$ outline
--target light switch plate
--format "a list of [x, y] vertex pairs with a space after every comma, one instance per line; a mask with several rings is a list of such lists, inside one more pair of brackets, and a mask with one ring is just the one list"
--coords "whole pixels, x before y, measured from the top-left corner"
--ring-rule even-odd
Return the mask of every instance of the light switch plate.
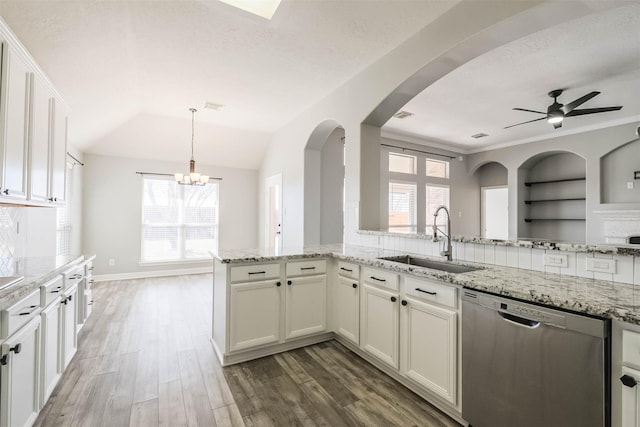
[[566, 268], [568, 267], [568, 254], [555, 254], [545, 253], [544, 255], [543, 262], [545, 266], [563, 267]]
[[612, 259], [592, 258], [587, 258], [587, 263], [586, 270], [589, 271], [607, 273], [616, 274], [616, 260]]

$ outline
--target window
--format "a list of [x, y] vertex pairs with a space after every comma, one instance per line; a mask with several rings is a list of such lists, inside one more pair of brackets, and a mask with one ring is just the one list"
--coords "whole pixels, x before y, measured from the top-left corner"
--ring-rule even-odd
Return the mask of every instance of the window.
[[389, 153], [389, 172], [393, 172], [411, 174], [416, 174], [416, 166], [417, 160], [415, 156], [407, 155], [396, 153]]
[[[450, 171], [450, 163], [447, 155], [443, 155], [441, 160], [428, 157], [437, 155], [424, 153], [419, 151], [406, 149], [411, 155], [405, 154], [404, 150], [395, 152], [384, 147], [381, 156], [382, 164], [381, 192], [383, 196], [383, 203], [389, 204], [382, 207], [388, 211], [385, 225], [390, 232], [405, 232], [432, 233], [433, 215], [438, 206], [443, 205], [449, 208], [450, 189], [449, 185]], [[438, 226], [446, 233], [446, 214], [438, 217]], [[388, 192], [386, 198], [383, 192]]]
[[448, 179], [449, 177], [449, 162], [445, 161], [436, 160], [430, 159], [426, 159], [426, 176], [430, 177]]
[[[427, 226], [431, 226], [433, 223], [433, 216], [437, 208], [443, 205], [449, 209], [449, 186], [426, 184], [426, 210]], [[441, 230], [448, 234], [449, 232], [446, 228], [447, 218], [445, 213], [441, 212], [438, 216], [438, 220], [437, 224], [440, 229]]]
[[205, 186], [194, 186], [180, 185], [172, 180], [154, 178], [143, 176], [141, 262], [155, 262], [205, 259], [210, 258], [209, 250], [217, 250], [218, 236], [218, 183], [210, 183]]
[[404, 182], [389, 182], [389, 229], [398, 232], [416, 232], [417, 227], [416, 214], [416, 184]]

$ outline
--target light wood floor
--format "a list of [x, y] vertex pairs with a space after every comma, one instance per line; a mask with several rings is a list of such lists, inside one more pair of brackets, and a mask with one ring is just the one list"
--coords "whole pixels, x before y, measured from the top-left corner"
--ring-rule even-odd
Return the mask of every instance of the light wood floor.
[[94, 312], [80, 333], [78, 351], [36, 422], [35, 426], [172, 426], [426, 426], [459, 427], [455, 422], [339, 344], [333, 341], [225, 368], [217, 362], [209, 340], [211, 327], [211, 274], [97, 283], [94, 287]]

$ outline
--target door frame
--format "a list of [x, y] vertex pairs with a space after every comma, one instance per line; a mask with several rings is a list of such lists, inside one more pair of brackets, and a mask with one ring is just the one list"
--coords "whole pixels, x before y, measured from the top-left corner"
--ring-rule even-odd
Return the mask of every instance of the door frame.
[[283, 203], [283, 184], [282, 173], [280, 172], [266, 178], [264, 192], [265, 199], [264, 220], [264, 246], [270, 246], [270, 213], [269, 192], [269, 188], [273, 186], [279, 186], [280, 190], [280, 195], [279, 200], [280, 204], [279, 208], [280, 214], [280, 243], [283, 244], [284, 229], [283, 218], [284, 220]]
[[[508, 208], [508, 194], [509, 190], [508, 185], [498, 185], [496, 186], [480, 186], [481, 198], [481, 210], [480, 214], [481, 220], [481, 228], [480, 232], [481, 237], [486, 237], [485, 229], [486, 227], [486, 217], [485, 213], [486, 199], [486, 190], [499, 189], [507, 189], [507, 210]], [[508, 237], [509, 229], [509, 225], [507, 223], [507, 239]]]

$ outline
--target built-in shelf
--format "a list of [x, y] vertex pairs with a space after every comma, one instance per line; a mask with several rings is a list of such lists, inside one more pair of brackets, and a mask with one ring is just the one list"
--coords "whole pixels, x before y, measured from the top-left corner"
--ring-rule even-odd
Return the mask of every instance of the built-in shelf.
[[537, 203], [544, 202], [548, 202], [569, 201], [584, 201], [587, 199], [585, 198], [560, 198], [556, 199], [551, 199], [531, 200], [525, 200], [525, 204]]
[[524, 218], [525, 222], [540, 221], [584, 221], [587, 219], [583, 218]]
[[525, 186], [529, 187], [530, 186], [540, 184], [557, 183], [561, 182], [582, 181], [586, 180], [586, 177], [579, 177], [577, 178], [572, 178], [562, 179], [543, 181], [535, 181], [525, 182]]

